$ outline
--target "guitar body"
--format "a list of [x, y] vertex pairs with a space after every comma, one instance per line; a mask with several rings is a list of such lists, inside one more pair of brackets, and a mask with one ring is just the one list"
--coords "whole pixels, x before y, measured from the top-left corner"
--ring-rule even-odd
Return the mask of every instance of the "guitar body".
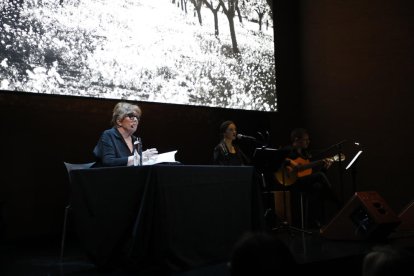
[[[293, 166], [294, 168], [305, 167], [310, 164], [310, 161], [308, 159], [304, 159], [304, 158], [299, 157], [293, 161]], [[312, 168], [306, 168], [308, 169], [298, 170], [297, 172], [297, 176], [299, 177], [303, 177], [312, 174]], [[292, 164], [292, 160], [291, 163]]]
[[275, 177], [277, 181], [281, 184], [285, 186], [289, 186], [295, 183], [298, 178], [310, 175], [312, 174], [312, 168], [316, 166], [321, 165], [326, 161], [334, 162], [337, 161], [341, 161], [345, 160], [345, 156], [342, 154], [336, 155], [332, 157], [323, 159], [324, 160], [318, 160], [311, 163], [309, 159], [305, 159], [301, 157], [294, 159], [285, 159], [289, 161], [289, 165], [282, 168], [275, 172]]
[[289, 186], [296, 182], [297, 178], [306, 176], [312, 174], [312, 168], [300, 169], [299, 168], [308, 166], [311, 162], [307, 159], [303, 158], [299, 157], [293, 160], [291, 159], [286, 159], [289, 160], [289, 165], [283, 168], [278, 170], [275, 174], [277, 181], [281, 184], [285, 186]]

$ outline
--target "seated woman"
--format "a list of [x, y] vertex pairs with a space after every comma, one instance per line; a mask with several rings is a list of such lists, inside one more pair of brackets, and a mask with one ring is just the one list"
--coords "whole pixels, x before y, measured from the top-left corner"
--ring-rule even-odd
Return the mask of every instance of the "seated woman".
[[218, 145], [214, 149], [213, 158], [214, 164], [218, 165], [241, 166], [250, 164], [250, 160], [237, 145], [233, 144], [233, 142], [237, 137], [237, 129], [235, 123], [232, 121], [224, 121], [220, 126], [220, 134], [222, 137], [222, 139]]
[[[113, 109], [112, 122], [113, 127], [104, 131], [93, 151], [96, 161], [95, 167], [106, 166], [131, 166], [133, 165], [142, 164], [142, 160], [145, 160], [158, 153], [157, 149], [153, 148], [142, 152], [142, 148], [141, 139], [133, 134], [137, 131], [137, 129], [142, 113], [142, 112], [139, 106], [125, 102], [118, 102]], [[134, 156], [134, 152], [139, 153]]]

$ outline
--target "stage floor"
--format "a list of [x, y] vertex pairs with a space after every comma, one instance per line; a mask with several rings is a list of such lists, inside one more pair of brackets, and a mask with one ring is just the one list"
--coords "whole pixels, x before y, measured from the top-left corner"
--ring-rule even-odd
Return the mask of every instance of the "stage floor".
[[[202, 267], [197, 267], [190, 271], [172, 272], [161, 272], [156, 269], [137, 272], [122, 268], [117, 268], [111, 271], [98, 271], [94, 265], [83, 255], [82, 251], [75, 240], [68, 240], [63, 261], [59, 261], [60, 242], [58, 238], [38, 238], [15, 242], [3, 242], [0, 246], [0, 275], [11, 276], [29, 275], [33, 276], [56, 275], [125, 275], [159, 275], [192, 276], [208, 275], [223, 276], [230, 276], [226, 261]], [[270, 232], [288, 245], [300, 269], [309, 273], [314, 271], [318, 275], [360, 275], [362, 259], [365, 254], [375, 246], [387, 244], [397, 244], [414, 251], [414, 235], [411, 233], [403, 235], [392, 234], [383, 241], [379, 242], [369, 241], [345, 241], [329, 240], [321, 236], [318, 230], [313, 230], [311, 235], [286, 228], [282, 228]]]

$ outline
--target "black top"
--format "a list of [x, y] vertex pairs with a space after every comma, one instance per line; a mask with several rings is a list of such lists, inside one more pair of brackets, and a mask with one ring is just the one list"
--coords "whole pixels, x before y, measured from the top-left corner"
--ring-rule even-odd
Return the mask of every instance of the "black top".
[[[113, 128], [105, 130], [102, 134], [98, 142], [93, 151], [95, 157], [97, 162], [94, 167], [107, 166], [126, 166], [128, 162], [128, 157], [133, 155], [121, 134], [117, 129], [118, 128], [113, 127]], [[132, 136], [132, 141], [136, 141], [138, 139], [136, 136]]]
[[312, 160], [312, 157], [308, 150], [304, 149], [303, 148], [301, 153], [300, 155], [297, 149], [290, 145], [289, 145], [284, 147], [280, 150], [282, 150], [287, 153], [287, 158], [294, 160], [300, 157], [304, 159]]
[[214, 149], [213, 158], [214, 164], [218, 165], [239, 166], [249, 165], [250, 164], [250, 160], [249, 159], [237, 145], [233, 145], [235, 149], [235, 153], [230, 153], [224, 141], [221, 141]]

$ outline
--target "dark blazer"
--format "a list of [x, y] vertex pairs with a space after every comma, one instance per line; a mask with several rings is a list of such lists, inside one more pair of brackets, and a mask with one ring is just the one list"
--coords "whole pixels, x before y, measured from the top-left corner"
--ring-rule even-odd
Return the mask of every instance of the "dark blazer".
[[[93, 153], [96, 159], [96, 163], [94, 167], [106, 166], [126, 166], [128, 162], [128, 157], [133, 155], [123, 138], [121, 134], [117, 129], [114, 127], [104, 131], [101, 136], [98, 142], [93, 151]], [[137, 136], [132, 136], [132, 140], [135, 141], [137, 140]]]

